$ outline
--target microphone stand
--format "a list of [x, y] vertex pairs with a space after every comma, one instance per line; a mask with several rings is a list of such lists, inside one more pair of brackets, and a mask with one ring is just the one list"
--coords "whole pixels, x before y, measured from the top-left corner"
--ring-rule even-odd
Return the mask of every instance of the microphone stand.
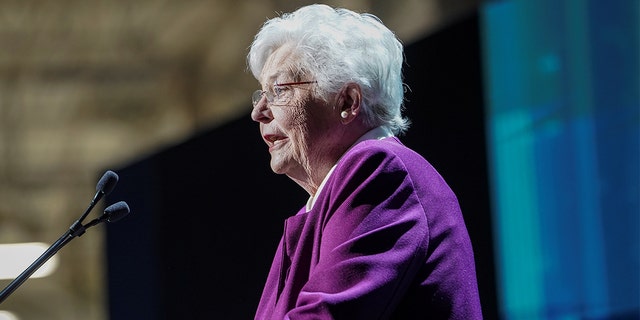
[[4, 289], [0, 293], [0, 304], [36, 271], [54, 255], [74, 237], [71, 233], [71, 231], [68, 231], [62, 236], [53, 244], [36, 260]]
[[94, 197], [88, 207], [83, 214], [80, 219], [76, 220], [64, 234], [55, 242], [38, 258], [26, 269], [6, 287], [0, 293], [0, 304], [36, 271], [63, 247], [74, 238], [83, 234], [87, 228], [105, 220], [101, 219], [96, 219], [92, 221], [85, 227], [82, 222], [95, 205], [105, 194], [103, 191], [98, 191]]

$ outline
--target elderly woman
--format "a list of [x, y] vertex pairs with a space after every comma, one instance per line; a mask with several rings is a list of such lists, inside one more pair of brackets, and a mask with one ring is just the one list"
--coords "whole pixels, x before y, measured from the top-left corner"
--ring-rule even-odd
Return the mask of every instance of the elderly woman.
[[401, 114], [404, 90], [402, 79], [403, 47], [394, 34], [374, 16], [321, 5], [312, 5], [267, 21], [254, 39], [248, 58], [250, 70], [263, 87], [253, 94], [252, 119], [259, 123], [260, 131], [271, 157], [270, 166], [275, 173], [286, 175], [309, 193], [310, 198], [300, 211], [286, 220], [284, 233], [274, 258], [256, 314], [257, 319], [482, 319], [472, 248], [456, 197], [436, 170], [422, 157], [402, 144], [396, 136], [407, 130], [408, 122]]

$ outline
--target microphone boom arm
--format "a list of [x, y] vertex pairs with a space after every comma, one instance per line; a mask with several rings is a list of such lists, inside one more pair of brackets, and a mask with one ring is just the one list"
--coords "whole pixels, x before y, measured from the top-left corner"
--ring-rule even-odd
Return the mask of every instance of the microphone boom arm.
[[55, 242], [37, 259], [4, 289], [0, 293], [0, 304], [14, 291], [32, 275], [36, 271], [54, 255], [63, 247], [74, 238], [71, 231], [68, 231]]
[[129, 213], [129, 208], [125, 201], [121, 201], [106, 208], [104, 212], [100, 217], [95, 219], [83, 226], [82, 222], [101, 198], [112, 191], [118, 180], [117, 174], [112, 171], [107, 171], [100, 180], [96, 188], [98, 190], [89, 205], [80, 218], [73, 223], [68, 230], [25, 270], [6, 287], [0, 293], [0, 304], [45, 263], [63, 247], [74, 238], [82, 235], [89, 228], [106, 221], [112, 222], [121, 218]]

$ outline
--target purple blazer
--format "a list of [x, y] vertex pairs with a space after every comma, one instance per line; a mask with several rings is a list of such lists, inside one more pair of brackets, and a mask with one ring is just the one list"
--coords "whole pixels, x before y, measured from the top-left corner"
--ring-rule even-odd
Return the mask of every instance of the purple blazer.
[[482, 319], [472, 247], [456, 197], [443, 179], [423, 157], [406, 147], [395, 137], [378, 140], [366, 140], [355, 145], [339, 160], [334, 171], [319, 194], [312, 210], [307, 213], [305, 208], [285, 221], [283, 235], [273, 261], [255, 317], [261, 320], [284, 319], [454, 319], [466, 320]]

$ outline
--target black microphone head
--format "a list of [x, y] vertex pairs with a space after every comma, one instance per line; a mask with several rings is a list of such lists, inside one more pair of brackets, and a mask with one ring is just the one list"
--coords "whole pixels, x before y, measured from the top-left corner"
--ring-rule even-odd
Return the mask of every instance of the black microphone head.
[[96, 189], [97, 192], [101, 192], [105, 195], [107, 195], [112, 192], [119, 179], [118, 175], [114, 172], [110, 170], [107, 170], [97, 184]]
[[108, 216], [107, 217], [107, 221], [112, 222], [114, 222], [121, 219], [127, 215], [128, 215], [130, 211], [129, 207], [126, 202], [122, 201], [113, 204], [107, 207], [104, 211], [104, 215]]

